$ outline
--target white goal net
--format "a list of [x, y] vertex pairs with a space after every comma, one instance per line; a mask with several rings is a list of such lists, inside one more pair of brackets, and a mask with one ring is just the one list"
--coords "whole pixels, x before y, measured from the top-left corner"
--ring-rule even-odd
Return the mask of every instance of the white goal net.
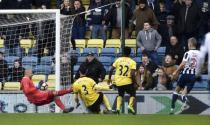
[[49, 89], [60, 89], [60, 87], [66, 88], [70, 86], [71, 82], [71, 62], [70, 58], [71, 48], [70, 42], [71, 34], [71, 29], [73, 24], [74, 16], [60, 16], [59, 10], [7, 10], [0, 12], [0, 58], [1, 62], [0, 67], [2, 71], [0, 74], [0, 81], [4, 86], [5, 90], [9, 86], [16, 87], [20, 81], [23, 75], [24, 69], [32, 69], [34, 74], [32, 79], [36, 85], [42, 80], [47, 82], [49, 85]]

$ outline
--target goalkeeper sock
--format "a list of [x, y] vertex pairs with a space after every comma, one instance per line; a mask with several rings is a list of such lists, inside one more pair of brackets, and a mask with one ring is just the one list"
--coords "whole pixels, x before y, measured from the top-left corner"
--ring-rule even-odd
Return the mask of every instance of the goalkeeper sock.
[[61, 109], [64, 110], [65, 108], [65, 107], [61, 100], [59, 99], [61, 98], [56, 98], [55, 101], [56, 105]]
[[63, 96], [64, 95], [72, 92], [72, 89], [69, 89], [65, 90], [60, 90], [55, 92], [55, 96]]
[[175, 107], [175, 103], [178, 98], [178, 93], [174, 92], [172, 96], [172, 100], [171, 107], [172, 108], [174, 109]]
[[134, 105], [135, 97], [130, 97], [129, 100], [129, 107], [133, 108]]
[[122, 98], [123, 97], [119, 96], [117, 98], [117, 110], [120, 110], [121, 108], [122, 102]]
[[111, 107], [108, 99], [104, 94], [103, 96], [103, 102], [107, 109], [110, 110], [111, 110]]

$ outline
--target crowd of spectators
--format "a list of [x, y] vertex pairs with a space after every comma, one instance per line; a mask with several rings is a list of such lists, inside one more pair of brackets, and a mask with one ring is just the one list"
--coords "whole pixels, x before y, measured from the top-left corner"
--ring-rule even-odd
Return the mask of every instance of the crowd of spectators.
[[[187, 51], [187, 39], [194, 37], [198, 40], [199, 44], [201, 44], [205, 34], [210, 31], [210, 0], [126, 0], [125, 7], [125, 38], [136, 38], [137, 42], [137, 47], [141, 48], [142, 53], [147, 53], [142, 55], [142, 63], [139, 67], [137, 74], [140, 76], [138, 82], [143, 83], [143, 88], [139, 89], [171, 89], [171, 83], [172, 79], [170, 79], [171, 70], [168, 70], [169, 67], [173, 67], [181, 62], [184, 52]], [[106, 40], [110, 38], [118, 39], [120, 38], [121, 18], [121, 8], [120, 0], [89, 0], [89, 4], [85, 5], [83, 4], [84, 0], [61, 0], [53, 1], [57, 3], [57, 6], [52, 6], [51, 0], [0, 0], [0, 9], [46, 9], [57, 8], [61, 10], [61, 14], [66, 15], [74, 15], [89, 10], [90, 12], [77, 15], [73, 24], [71, 40], [75, 50], [75, 39], [85, 39], [85, 35], [87, 31], [91, 32], [90, 38], [103, 38], [105, 47]], [[43, 27], [48, 25], [40, 23], [36, 30], [33, 34], [36, 34], [38, 42], [37, 45], [38, 49], [37, 51], [39, 59], [44, 55], [44, 49], [48, 47], [50, 57], [54, 55], [55, 39], [54, 35], [46, 33], [44, 32], [54, 32], [56, 26], [49, 22], [43, 22], [52, 25], [48, 27]], [[29, 34], [22, 34], [18, 27], [9, 27], [11, 30], [3, 31], [0, 27], [0, 35], [1, 39], [5, 39], [5, 47], [9, 48], [6, 53], [12, 53], [21, 58], [19, 40], [24, 37], [29, 37]], [[14, 67], [6, 71], [6, 62], [3, 59], [3, 53], [0, 53], [0, 69], [4, 69], [5, 71], [1, 72], [0, 77], [0, 82], [5, 81], [5, 77], [11, 72], [17, 72], [21, 74], [25, 69], [21, 67], [21, 63], [19, 60], [15, 61]], [[158, 63], [157, 55], [157, 51], [160, 46], [166, 46], [166, 59], [162, 66], [156, 71]], [[93, 68], [92, 63], [88, 57], [87, 60], [80, 68], [86, 67], [89, 65]], [[98, 82], [104, 79], [105, 75], [103, 73], [102, 76], [96, 76], [95, 82]], [[100, 8], [101, 6], [115, 2], [116, 4]], [[15, 80], [11, 77], [16, 77], [16, 74], [10, 74], [10, 80]], [[8, 15], [4, 17], [10, 19], [12, 15]], [[96, 59], [93, 59], [95, 63], [100, 64]], [[33, 26], [29, 26], [30, 27], [25, 29], [33, 29]], [[104, 71], [103, 65], [99, 69]], [[96, 71], [94, 75], [99, 75]], [[20, 78], [15, 78], [18, 82]], [[173, 60], [170, 62], [168, 64], [168, 60]], [[11, 31], [20, 31], [20, 33], [16, 32]], [[49, 35], [51, 36], [44, 36], [44, 34]], [[79, 77], [77, 72], [76, 77]], [[155, 75], [157, 76], [155, 80]]]

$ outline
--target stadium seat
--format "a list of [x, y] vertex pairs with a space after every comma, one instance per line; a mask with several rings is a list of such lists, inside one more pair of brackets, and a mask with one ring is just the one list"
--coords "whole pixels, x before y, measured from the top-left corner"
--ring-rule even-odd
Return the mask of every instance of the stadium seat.
[[117, 48], [117, 53], [119, 53], [119, 48], [121, 48], [121, 43], [120, 39], [108, 39], [107, 38], [105, 47], [108, 48]]
[[136, 57], [142, 57], [142, 53], [141, 48], [138, 48], [137, 51], [136, 55], [138, 56]]
[[77, 65], [81, 65], [82, 63], [86, 61], [86, 57], [78, 57], [77, 64]]
[[0, 48], [4, 48], [4, 39], [0, 39]]
[[56, 80], [55, 82], [56, 78], [57, 77], [53, 74], [50, 74], [49, 76], [48, 74], [47, 84], [48, 82], [48, 89], [53, 90], [55, 89]]
[[125, 39], [125, 46], [133, 48], [136, 48], [137, 44], [136, 46], [136, 39]]
[[101, 49], [103, 48], [104, 43], [103, 39], [89, 39], [87, 43], [87, 47], [90, 48], [98, 48], [98, 53], [101, 53]]
[[53, 60], [52, 61], [53, 57], [51, 56], [43, 56], [45, 57], [41, 57], [41, 61], [40, 64], [43, 65], [51, 65]]
[[31, 48], [35, 47], [36, 41], [37, 40], [27, 39], [21, 39], [20, 42], [20, 47], [25, 49], [25, 54], [28, 54], [30, 48]]
[[75, 75], [79, 69], [80, 65], [75, 65], [73, 70], [74, 72]]
[[85, 48], [83, 52], [82, 54], [81, 52], [81, 56], [86, 56], [89, 55], [87, 54], [91, 52], [97, 55], [95, 56], [98, 56], [98, 48]]
[[20, 82], [5, 82], [4, 85], [4, 90], [20, 90]]
[[116, 57], [116, 48], [103, 48], [101, 52], [101, 56], [115, 57]]
[[22, 58], [22, 63], [24, 67], [25, 65], [33, 67], [33, 66], [37, 65], [38, 61], [38, 58], [34, 56], [26, 56]]
[[16, 60], [21, 58], [17, 56], [6, 56], [4, 59], [7, 61], [8, 67], [13, 67], [14, 63], [15, 59]]
[[86, 48], [86, 40], [84, 39], [75, 39], [76, 48], [80, 48], [80, 53], [83, 53], [83, 49]]
[[33, 83], [37, 86], [38, 84], [41, 80], [46, 81], [46, 75], [42, 74], [38, 74], [40, 75], [33, 75], [32, 78]]
[[47, 75], [51, 73], [52, 73], [52, 67], [48, 65], [36, 65], [33, 69], [33, 73], [36, 74], [43, 74]]
[[105, 66], [111, 66], [112, 62], [112, 58], [111, 57], [101, 56], [97, 58], [99, 59], [98, 60]]

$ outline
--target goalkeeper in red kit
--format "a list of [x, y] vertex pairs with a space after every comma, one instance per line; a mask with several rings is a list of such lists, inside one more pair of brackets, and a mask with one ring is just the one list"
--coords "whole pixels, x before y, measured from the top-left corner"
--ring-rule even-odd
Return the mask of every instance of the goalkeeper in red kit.
[[66, 90], [52, 91], [41, 91], [36, 88], [31, 79], [32, 75], [32, 70], [25, 70], [25, 74], [22, 80], [21, 81], [21, 89], [27, 98], [29, 102], [35, 104], [33, 105], [39, 106], [43, 105], [48, 104], [54, 101], [56, 105], [62, 109], [64, 114], [65, 113], [72, 112], [74, 109], [74, 107], [66, 108], [65, 107], [63, 103], [61, 101], [59, 97], [60, 96], [70, 93], [73, 91], [71, 88]]

